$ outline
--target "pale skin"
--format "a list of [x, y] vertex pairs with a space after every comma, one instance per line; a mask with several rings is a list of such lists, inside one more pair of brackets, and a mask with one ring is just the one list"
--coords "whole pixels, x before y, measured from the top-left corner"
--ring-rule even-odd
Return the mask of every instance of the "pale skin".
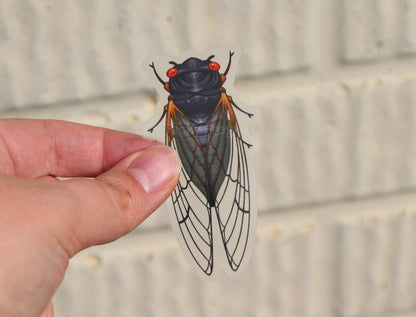
[[[80, 251], [91, 246], [110, 242], [121, 237], [135, 228], [161, 204], [173, 190], [178, 180], [180, 167], [176, 154], [171, 149], [137, 135], [61, 121], [2, 119], [0, 125], [0, 316], [53, 316], [52, 296], [62, 281], [70, 258]], [[58, 181], [57, 176], [78, 178]]]

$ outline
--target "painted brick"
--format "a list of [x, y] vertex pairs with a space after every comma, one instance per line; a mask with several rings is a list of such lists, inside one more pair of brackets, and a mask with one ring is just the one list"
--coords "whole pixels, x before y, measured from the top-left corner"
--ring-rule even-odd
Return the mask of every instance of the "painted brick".
[[305, 22], [309, 0], [283, 1], [262, 1], [248, 0], [243, 4], [238, 1], [188, 1], [184, 0], [172, 2], [160, 1], [128, 1], [100, 0], [63, 2], [22, 0], [18, 1], [3, 1], [0, 5], [1, 15], [0, 30], [0, 108], [24, 107], [135, 91], [150, 87], [148, 76], [143, 70], [143, 61], [149, 55], [219, 47], [231, 48], [240, 47], [244, 53], [241, 59], [243, 66], [240, 75], [252, 75], [305, 68], [308, 64], [305, 47], [308, 27]]
[[409, 0], [401, 0], [401, 5], [399, 8], [402, 19], [400, 23], [400, 51], [403, 55], [408, 54], [415, 54], [416, 50], [416, 22], [414, 18], [416, 15], [416, 2]]
[[91, 248], [78, 255], [71, 261], [66, 277], [55, 298], [56, 313], [60, 316], [224, 316], [286, 316], [290, 317], [313, 316], [331, 317], [336, 316], [378, 316], [383, 312], [389, 312], [389, 316], [398, 316], [416, 310], [416, 298], [414, 288], [416, 275], [414, 254], [411, 250], [415, 236], [416, 215], [415, 194], [407, 194], [346, 204], [337, 204], [297, 210], [260, 217], [253, 257], [245, 273], [238, 280], [222, 275], [213, 281], [201, 280], [190, 268], [181, 255], [179, 248], [170, 231], [142, 234], [133, 234], [111, 245]]
[[380, 1], [364, 0], [343, 0], [340, 13], [341, 21], [340, 37], [341, 59], [348, 62], [367, 61], [372, 61], [392, 57], [410, 55], [416, 55], [416, 50], [415, 24], [414, 17], [416, 14], [416, 6], [413, 0], [384, 0]]
[[364, 79], [296, 88], [291, 91], [278, 91], [259, 101], [261, 119], [257, 122], [253, 133], [260, 143], [256, 168], [259, 187], [259, 205], [261, 210], [289, 207], [296, 205], [316, 203], [375, 195], [408, 189], [416, 187], [416, 159], [415, 144], [416, 74], [405, 76]]
[[346, 316], [353, 316], [362, 315], [375, 316], [380, 315], [387, 311], [403, 311], [414, 309], [416, 301], [415, 290], [415, 280], [414, 267], [416, 259], [413, 252], [410, 252], [415, 236], [416, 220], [414, 212], [403, 206], [403, 211], [396, 213], [387, 213], [380, 216], [380, 207], [376, 207], [358, 220], [358, 221], [349, 216], [339, 220], [339, 241], [340, 285], [339, 301], [341, 305], [340, 309], [344, 311]]

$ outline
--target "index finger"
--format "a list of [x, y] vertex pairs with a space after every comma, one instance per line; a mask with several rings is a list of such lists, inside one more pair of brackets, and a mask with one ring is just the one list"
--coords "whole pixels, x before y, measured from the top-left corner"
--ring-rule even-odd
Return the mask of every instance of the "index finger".
[[109, 169], [126, 156], [134, 152], [142, 150], [157, 144], [157, 141], [149, 140], [138, 135], [102, 128], [56, 120], [4, 119], [0, 119], [0, 173], [28, 177], [37, 177], [45, 175], [51, 175], [65, 177], [94, 177]]

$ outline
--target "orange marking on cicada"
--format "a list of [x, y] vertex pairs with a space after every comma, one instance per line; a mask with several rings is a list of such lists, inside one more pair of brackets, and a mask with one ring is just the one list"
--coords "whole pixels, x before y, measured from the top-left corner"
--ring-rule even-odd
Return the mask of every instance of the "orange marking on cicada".
[[226, 75], [222, 74], [219, 76], [221, 76], [221, 80], [222, 84], [226, 81]]
[[228, 109], [230, 116], [229, 124], [230, 124], [231, 129], [237, 133], [237, 128], [236, 130], [237, 122], [237, 121], [233, 108], [232, 108], [230, 103], [228, 103]]
[[170, 91], [169, 82], [165, 82], [164, 85], [164, 89], [170, 93]]
[[216, 110], [217, 112], [218, 107], [221, 106], [222, 115], [224, 115], [228, 112], [230, 117], [229, 122], [230, 127], [233, 131], [237, 132], [236, 126], [237, 124], [237, 120], [233, 109], [231, 105], [232, 97], [226, 95], [225, 90], [222, 90], [220, 99], [214, 111], [214, 114]]
[[178, 113], [182, 115], [184, 114], [179, 110], [175, 104], [174, 105], [173, 99], [170, 99], [168, 105], [165, 106], [165, 110], [167, 111], [166, 128], [166, 134], [167, 138], [166, 143], [170, 146], [174, 136], [174, 132], [172, 128], [172, 121], [178, 122], [177, 116], [177, 112]]
[[171, 105], [171, 101], [169, 101], [168, 106], [167, 104], [164, 108], [166, 112], [167, 116], [165, 123], [165, 143], [169, 145], [169, 146], [171, 145], [171, 141], [173, 137], [173, 134], [171, 124], [171, 112], [170, 107], [171, 109], [170, 103]]

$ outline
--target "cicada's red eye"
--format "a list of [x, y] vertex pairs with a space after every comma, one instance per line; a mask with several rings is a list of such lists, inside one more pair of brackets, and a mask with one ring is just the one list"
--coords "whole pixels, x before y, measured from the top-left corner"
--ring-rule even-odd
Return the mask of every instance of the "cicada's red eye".
[[220, 69], [220, 65], [218, 63], [214, 62], [210, 62], [208, 66], [212, 71], [218, 71]]
[[177, 75], [178, 71], [175, 67], [170, 68], [167, 72], [168, 73], [166, 73], [169, 78], [175, 77]]

